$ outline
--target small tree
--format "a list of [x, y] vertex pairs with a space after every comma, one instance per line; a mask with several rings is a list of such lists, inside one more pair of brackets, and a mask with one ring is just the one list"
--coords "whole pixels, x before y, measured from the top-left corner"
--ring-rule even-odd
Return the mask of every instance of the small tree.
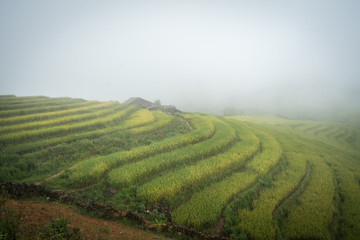
[[158, 99], [154, 101], [154, 104], [158, 106], [161, 106], [161, 103], [159, 99]]

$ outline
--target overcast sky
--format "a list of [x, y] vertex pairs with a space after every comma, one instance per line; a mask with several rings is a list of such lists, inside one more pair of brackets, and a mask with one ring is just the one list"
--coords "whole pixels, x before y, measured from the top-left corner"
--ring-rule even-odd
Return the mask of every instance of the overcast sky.
[[78, 97], [88, 99], [125, 101], [128, 97], [138, 96], [151, 100], [160, 99], [163, 104], [172, 104], [183, 110], [194, 111], [211, 111], [227, 106], [263, 108], [313, 108], [319, 106], [353, 107], [360, 108], [360, 0], [318, 1], [229, 1], [225, 0], [211, 1], [182, 0], [176, 1], [98, 1], [0, 0], [0, 94], [60, 96]]

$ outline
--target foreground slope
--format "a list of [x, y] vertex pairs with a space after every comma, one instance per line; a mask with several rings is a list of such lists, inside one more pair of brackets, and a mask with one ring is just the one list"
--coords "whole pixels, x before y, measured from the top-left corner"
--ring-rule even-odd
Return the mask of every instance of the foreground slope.
[[177, 224], [188, 226], [210, 234], [216, 233], [234, 238], [275, 239], [282, 237], [289, 238], [333, 239], [341, 238], [352, 239], [360, 234], [360, 205], [357, 200], [360, 196], [360, 151], [360, 131], [356, 125], [334, 122], [293, 121], [274, 118], [248, 117], [221, 118], [203, 114], [183, 113], [172, 115], [115, 102], [102, 102], [65, 98], [1, 96], [0, 101], [0, 112], [1, 180], [40, 183], [50, 188], [71, 190], [72, 194], [85, 201], [89, 200], [111, 204], [121, 209], [131, 209], [154, 223], [171, 221]]
[[151, 233], [151, 232], [121, 223], [93, 218], [79, 214], [78, 212], [64, 205], [60, 205], [56, 203], [49, 203], [33, 201], [7, 200], [2, 207], [2, 209], [6, 209], [8, 217], [16, 217], [21, 216], [18, 227], [14, 226], [16, 233], [16, 237], [20, 239], [111, 239], [115, 240], [126, 239], [171, 239], [157, 234]]

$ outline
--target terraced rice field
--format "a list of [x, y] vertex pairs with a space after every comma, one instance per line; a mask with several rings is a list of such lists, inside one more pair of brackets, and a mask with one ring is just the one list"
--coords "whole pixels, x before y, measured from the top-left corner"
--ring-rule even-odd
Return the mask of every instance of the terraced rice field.
[[135, 106], [111, 102], [86, 101], [81, 99], [36, 97], [17, 97], [9, 95], [0, 97], [0, 180], [32, 183], [39, 182], [50, 188], [68, 190], [81, 199], [107, 203], [123, 209], [131, 209], [154, 223], [169, 221], [197, 229], [205, 233], [218, 234], [237, 239], [356, 239], [360, 234], [360, 135], [359, 127], [350, 123], [295, 121], [275, 118], [243, 117], [225, 118], [193, 113], [179, 113], [171, 115], [158, 111], [151, 111]]

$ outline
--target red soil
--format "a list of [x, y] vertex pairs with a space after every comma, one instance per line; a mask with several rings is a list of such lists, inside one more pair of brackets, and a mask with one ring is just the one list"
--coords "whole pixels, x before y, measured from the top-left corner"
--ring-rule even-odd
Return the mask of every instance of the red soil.
[[57, 218], [67, 218], [71, 221], [68, 226], [74, 229], [79, 229], [82, 239], [166, 239], [166, 238], [144, 230], [140, 230], [114, 222], [93, 218], [83, 216], [68, 207], [67, 206], [55, 203], [46, 203], [33, 201], [29, 201], [7, 200], [4, 207], [8, 209], [11, 209], [18, 213], [22, 213], [23, 217], [21, 221], [25, 227], [32, 230], [36, 234], [37, 229], [40, 229], [50, 222]]

